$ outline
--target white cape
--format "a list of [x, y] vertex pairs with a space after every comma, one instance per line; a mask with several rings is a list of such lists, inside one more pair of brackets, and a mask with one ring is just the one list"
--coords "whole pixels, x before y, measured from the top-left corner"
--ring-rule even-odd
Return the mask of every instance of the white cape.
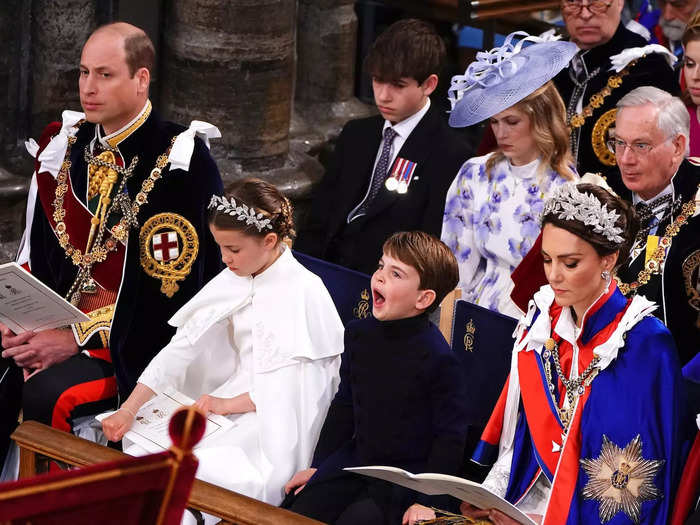
[[173, 316], [169, 323], [179, 329], [172, 340], [152, 361], [138, 380], [158, 393], [171, 386], [195, 399], [205, 393], [220, 397], [233, 397], [245, 392], [235, 391], [240, 382], [232, 376], [234, 353], [231, 317], [237, 310], [251, 304], [253, 312], [253, 370], [250, 396], [256, 406], [256, 412], [234, 416], [236, 426], [218, 440], [215, 447], [199, 448], [197, 452], [200, 462], [197, 477], [272, 504], [279, 504], [283, 497], [283, 485], [300, 469], [308, 468], [329, 405], [337, 389], [340, 358], [343, 348], [343, 326], [331, 298], [321, 280], [296, 261], [286, 247], [275, 263], [255, 278], [237, 276], [226, 268]]

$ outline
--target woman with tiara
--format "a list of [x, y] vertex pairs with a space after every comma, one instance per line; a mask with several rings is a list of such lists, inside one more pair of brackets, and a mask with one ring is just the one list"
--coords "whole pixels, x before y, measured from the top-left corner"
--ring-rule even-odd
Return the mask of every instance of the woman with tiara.
[[[509, 378], [472, 459], [483, 464], [494, 463], [483, 485], [543, 525], [625, 523], [666, 524], [669, 518], [682, 466], [686, 404], [679, 363], [671, 334], [652, 313], [657, 306], [640, 295], [628, 300], [618, 291], [613, 274], [627, 257], [639, 223], [630, 204], [593, 184], [568, 184], [559, 188], [543, 207], [542, 252], [548, 283], [536, 293], [518, 327]], [[459, 510], [472, 518], [487, 518], [498, 524], [517, 523], [495, 509], [478, 509], [464, 502]]]

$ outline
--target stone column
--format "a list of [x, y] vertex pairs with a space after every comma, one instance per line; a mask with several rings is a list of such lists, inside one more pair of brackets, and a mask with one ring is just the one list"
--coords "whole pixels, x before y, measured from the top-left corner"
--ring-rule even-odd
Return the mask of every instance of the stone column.
[[4, 43], [0, 48], [0, 93], [4, 93], [0, 100], [0, 162], [5, 168], [20, 172], [22, 165], [21, 144], [28, 130], [28, 78], [30, 33], [29, 29], [31, 4], [20, 0], [6, 0], [0, 3], [0, 32], [3, 36]]
[[289, 149], [289, 137], [294, 69], [295, 0], [169, 0], [166, 4], [161, 100], [166, 117], [186, 125], [193, 119], [206, 120], [218, 126], [224, 138], [214, 141], [212, 150], [226, 182], [250, 175], [263, 177], [275, 183], [293, 197], [307, 192], [311, 182], [320, 176], [320, 168], [313, 159]]
[[24, 139], [31, 137], [38, 138], [44, 126], [50, 122], [61, 118], [61, 111], [65, 109], [80, 109], [77, 85], [78, 79], [80, 52], [83, 44], [96, 25], [96, 6], [103, 0], [4, 0], [0, 6], [0, 32], [6, 39], [0, 55], [0, 86], [6, 87], [8, 96], [0, 104], [0, 141], [3, 157], [0, 161], [5, 167], [0, 167], [0, 260], [13, 257], [23, 227], [24, 201], [33, 167], [32, 161], [24, 151]]
[[372, 107], [362, 103], [354, 97], [355, 71], [357, 39], [357, 18], [355, 14], [353, 0], [299, 0], [297, 46], [298, 56], [295, 97], [296, 104], [295, 108], [309, 127], [321, 133], [325, 141], [336, 138], [346, 120], [371, 115], [374, 111]]
[[38, 137], [44, 126], [51, 121], [60, 120], [62, 110], [67, 109], [81, 111], [78, 89], [79, 63], [82, 47], [93, 30], [97, 27], [96, 6], [99, 2], [88, 0], [32, 0], [32, 50], [31, 69], [32, 73], [31, 120], [30, 132], [32, 137]]

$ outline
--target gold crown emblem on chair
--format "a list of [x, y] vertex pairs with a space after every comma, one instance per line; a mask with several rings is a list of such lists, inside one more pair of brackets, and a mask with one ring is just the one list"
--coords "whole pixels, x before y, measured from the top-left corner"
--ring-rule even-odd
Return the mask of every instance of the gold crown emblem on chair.
[[476, 331], [476, 327], [474, 323], [471, 317], [465, 327], [466, 331], [464, 338], [465, 351], [473, 352], [474, 348], [475, 335]]

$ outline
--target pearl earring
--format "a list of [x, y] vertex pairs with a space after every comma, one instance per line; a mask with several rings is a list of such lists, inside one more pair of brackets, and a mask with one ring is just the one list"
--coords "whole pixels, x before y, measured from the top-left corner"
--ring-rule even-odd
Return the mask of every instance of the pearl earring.
[[601, 274], [601, 279], [607, 282], [608, 281], [611, 279], [611, 276], [609, 271], [608, 270], [604, 270]]

